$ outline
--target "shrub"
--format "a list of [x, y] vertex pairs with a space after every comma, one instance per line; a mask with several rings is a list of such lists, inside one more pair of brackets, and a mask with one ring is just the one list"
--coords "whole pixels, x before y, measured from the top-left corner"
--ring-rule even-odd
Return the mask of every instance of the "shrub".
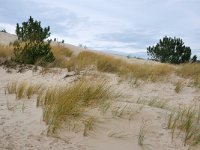
[[23, 22], [21, 27], [17, 22], [16, 31], [16, 33], [18, 37], [18, 42], [15, 43], [14, 48], [14, 56], [13, 58], [16, 62], [28, 64], [33, 64], [37, 61], [40, 60], [45, 63], [47, 62], [51, 62], [55, 59], [52, 52], [51, 53], [50, 41], [44, 42], [44, 40], [50, 36], [50, 28], [49, 26], [44, 28], [41, 27], [41, 22], [36, 21], [35, 22], [31, 16], [27, 22]]

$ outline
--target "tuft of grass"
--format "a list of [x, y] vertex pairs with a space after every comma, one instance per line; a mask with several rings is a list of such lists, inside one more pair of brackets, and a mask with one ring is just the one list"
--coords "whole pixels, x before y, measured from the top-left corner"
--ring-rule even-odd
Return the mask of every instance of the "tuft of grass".
[[168, 128], [171, 129], [172, 133], [172, 141], [173, 139], [177, 129], [178, 133], [178, 137], [180, 134], [180, 132], [183, 132], [184, 138], [184, 145], [188, 144], [191, 145], [195, 145], [199, 143], [200, 143], [200, 127], [199, 122], [200, 116], [199, 118], [200, 107], [194, 106], [188, 106], [190, 107], [179, 108], [178, 110], [174, 111], [170, 114], [169, 113], [168, 124]]
[[6, 59], [11, 57], [13, 53], [13, 47], [12, 46], [2, 45], [0, 43], [0, 58], [6, 58]]
[[83, 79], [69, 86], [63, 86], [54, 88], [50, 88], [45, 91], [42, 92], [44, 93], [39, 94], [37, 100], [38, 100], [37, 104], [42, 106], [43, 110], [43, 120], [49, 125], [48, 128], [48, 133], [55, 133], [56, 129], [57, 129], [61, 126], [63, 122], [73, 119], [77, 118], [82, 117], [84, 112], [87, 111], [87, 108], [98, 107], [103, 103], [108, 100], [114, 97], [113, 96], [110, 86], [107, 86], [105, 81], [94, 81], [92, 82], [85, 79]]
[[161, 100], [154, 98], [150, 100], [146, 100], [138, 99], [136, 103], [141, 104], [142, 104], [154, 107], [164, 109], [167, 107], [167, 102], [169, 102], [165, 100]]
[[193, 81], [194, 86], [200, 87], [200, 64], [198, 63], [193, 63], [191, 64], [185, 64], [180, 66], [176, 71], [177, 75], [178, 75], [185, 78], [191, 78]]
[[147, 126], [146, 121], [143, 121], [139, 131], [138, 140], [138, 145], [143, 146], [144, 142], [144, 139], [147, 132]]
[[16, 99], [20, 99], [24, 98], [25, 94], [26, 86], [27, 86], [27, 82], [23, 82], [19, 84], [18, 83], [16, 94]]
[[13, 81], [13, 82], [8, 83], [5, 88], [5, 94], [8, 94], [6, 93], [11, 94], [16, 94], [17, 92], [17, 81]]
[[95, 121], [96, 123], [96, 118], [94, 117], [90, 117], [88, 118], [83, 121], [84, 127], [83, 137], [84, 136], [88, 136], [89, 132], [90, 131], [94, 129]]
[[183, 80], [179, 80], [175, 85], [175, 89], [174, 89], [176, 93], [178, 93], [182, 90], [184, 85], [184, 81]]
[[29, 84], [27, 87], [25, 92], [28, 99], [29, 99], [35, 94], [37, 94], [41, 87], [41, 85], [33, 84]]
[[41, 87], [41, 85], [33, 84], [30, 83], [29, 85], [28, 83], [24, 81], [25, 82], [18, 83], [15, 81], [12, 82], [8, 83], [5, 88], [5, 94], [14, 94], [16, 95], [16, 99], [21, 99], [27, 97], [29, 99], [35, 94], [37, 94]]

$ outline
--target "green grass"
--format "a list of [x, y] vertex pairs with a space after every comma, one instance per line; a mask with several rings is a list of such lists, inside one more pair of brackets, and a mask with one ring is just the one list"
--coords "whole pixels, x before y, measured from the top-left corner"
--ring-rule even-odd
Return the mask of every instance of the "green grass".
[[174, 137], [177, 134], [178, 137], [181, 133], [182, 131], [184, 138], [184, 145], [188, 144], [191, 145], [195, 145], [199, 143], [200, 141], [200, 126], [199, 122], [200, 116], [200, 107], [198, 106], [191, 106], [187, 107], [184, 107], [174, 111], [170, 114], [169, 114], [167, 126], [169, 130], [170, 128], [172, 132], [172, 141]]
[[101, 104], [108, 100], [113, 98], [113, 91], [111, 91], [111, 87], [107, 85], [105, 81], [94, 81], [92, 82], [88, 80], [84, 79], [83, 79], [71, 85], [52, 88], [50, 88], [45, 91], [41, 92], [38, 96], [37, 100], [38, 100], [37, 104], [42, 106], [43, 110], [43, 119], [46, 123], [48, 126], [48, 134], [55, 133], [56, 129], [60, 128], [61, 127], [63, 122], [69, 122], [69, 120], [78, 118], [83, 117], [84, 112], [86, 112], [88, 108], [93, 108], [100, 107]]

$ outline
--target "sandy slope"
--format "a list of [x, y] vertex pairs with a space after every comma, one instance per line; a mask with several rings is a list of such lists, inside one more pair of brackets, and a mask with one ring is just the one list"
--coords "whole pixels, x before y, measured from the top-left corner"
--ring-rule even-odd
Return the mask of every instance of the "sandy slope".
[[[37, 72], [27, 71], [24, 73], [17, 73], [14, 69], [12, 73], [7, 73], [1, 66], [0, 71], [0, 83], [1, 87], [0, 92], [0, 131], [0, 149], [11, 149], [15, 150], [28, 149], [55, 149], [60, 150], [64, 149], [81, 150], [85, 149], [90, 150], [104, 150], [111, 149], [120, 150], [124, 149], [129, 150], [135, 149], [140, 150], [140, 149], [161, 150], [183, 150], [189, 148], [183, 146], [182, 137], [176, 138], [172, 141], [170, 130], [165, 129], [166, 127], [166, 115], [168, 111], [163, 109], [146, 106], [140, 107], [141, 105], [135, 103], [140, 98], [149, 100], [156, 97], [156, 98], [169, 101], [169, 106], [177, 106], [184, 103], [188, 104], [192, 102], [194, 98], [200, 98], [200, 91], [191, 87], [185, 86], [181, 93], [177, 94], [174, 91], [174, 84], [169, 82], [147, 83], [142, 83], [137, 87], [131, 86], [127, 81], [119, 82], [120, 78], [112, 74], [104, 74], [106, 77], [116, 90], [123, 92], [123, 97], [119, 99], [112, 105], [111, 110], [104, 115], [99, 114], [94, 110], [92, 114], [98, 118], [93, 131], [86, 137], [83, 136], [83, 131], [79, 130], [75, 133], [64, 128], [59, 131], [58, 138], [48, 137], [46, 134], [47, 127], [42, 120], [42, 108], [36, 108], [36, 100], [35, 96], [32, 100], [15, 100], [15, 95], [4, 95], [4, 86], [10, 81], [18, 80], [19, 81], [25, 81], [44, 84], [54, 86], [60, 84], [68, 84], [73, 80], [74, 76], [63, 80], [63, 78], [67, 73], [67, 71], [58, 69], [57, 73], [49, 73], [42, 75]], [[143, 122], [146, 122], [147, 128], [143, 146], [138, 146], [138, 134]], [[114, 115], [112, 113], [117, 106], [122, 108], [126, 106], [124, 114], [120, 116]], [[131, 119], [125, 113], [129, 110], [134, 113]]]
[[15, 35], [2, 32], [0, 32], [0, 44], [8, 45], [10, 42], [14, 42], [17, 38], [17, 36]]

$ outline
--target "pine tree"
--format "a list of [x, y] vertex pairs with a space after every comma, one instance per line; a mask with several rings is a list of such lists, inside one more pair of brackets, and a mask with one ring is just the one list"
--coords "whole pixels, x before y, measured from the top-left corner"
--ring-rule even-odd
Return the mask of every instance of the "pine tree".
[[51, 51], [50, 44], [50, 40], [44, 41], [46, 39], [50, 36], [50, 28], [49, 26], [44, 28], [41, 27], [41, 22], [36, 21], [30, 16], [29, 20], [27, 22], [23, 22], [21, 27], [17, 22], [16, 28], [16, 32], [18, 39], [18, 44], [14, 45], [14, 60], [20, 63], [30, 64], [34, 64], [36, 61], [41, 60], [44, 62], [51, 62], [55, 59], [52, 52]]
[[160, 39], [159, 43], [156, 44], [156, 46], [149, 47], [147, 48], [147, 52], [148, 56], [149, 56], [153, 59], [157, 61], [168, 63], [178, 64], [188, 62], [190, 61], [191, 51], [190, 47], [185, 46], [183, 40], [179, 38], [173, 38], [165, 36], [163, 39]]

